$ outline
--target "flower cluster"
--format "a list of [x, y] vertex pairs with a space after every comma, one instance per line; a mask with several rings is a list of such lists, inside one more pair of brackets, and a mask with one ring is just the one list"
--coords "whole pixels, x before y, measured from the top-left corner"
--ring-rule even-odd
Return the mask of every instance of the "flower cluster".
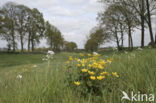
[[94, 92], [92, 91], [96, 92], [101, 90], [99, 89], [105, 85], [105, 83], [104, 83], [107, 78], [117, 78], [115, 79], [119, 78], [119, 76], [117, 72], [115, 72], [109, 73], [106, 68], [106, 66], [111, 64], [113, 60], [112, 58], [106, 59], [108, 60], [100, 59], [100, 57], [101, 55], [95, 52], [93, 54], [88, 54], [86, 59], [85, 56], [85, 55], [81, 53], [80, 54], [80, 59], [78, 58], [74, 58], [71, 56], [70, 56], [68, 61], [66, 61], [67, 66], [72, 68], [76, 68], [78, 75], [76, 76], [74, 76], [73, 84], [79, 87], [86, 87], [88, 92]]
[[46, 61], [53, 59], [53, 55], [56, 54], [52, 51], [48, 51], [46, 55], [46, 56], [41, 60]]

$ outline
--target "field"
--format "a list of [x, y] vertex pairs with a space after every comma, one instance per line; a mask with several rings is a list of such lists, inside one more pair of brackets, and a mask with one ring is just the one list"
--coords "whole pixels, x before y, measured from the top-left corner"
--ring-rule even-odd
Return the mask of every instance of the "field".
[[[108, 52], [109, 51], [100, 51], [100, 58], [113, 58], [113, 62], [105, 69], [110, 72], [118, 72], [119, 76], [118, 80], [112, 82], [112, 85], [109, 85], [109, 91], [108, 87], [102, 89], [103, 96], [90, 95], [82, 96], [79, 92], [66, 85], [68, 84], [65, 79], [68, 75], [65, 69], [66, 62], [69, 56], [75, 57], [79, 57], [79, 53], [66, 53], [64, 52], [55, 54], [53, 59], [48, 65], [48, 62], [41, 59], [46, 55], [44, 54], [13, 54], [1, 53], [0, 56], [0, 103], [121, 103], [121, 99], [123, 95], [122, 90], [129, 94], [133, 91], [140, 94], [152, 94], [156, 95], [156, 49], [145, 49], [141, 51], [137, 50], [130, 52], [117, 52], [112, 50]], [[130, 103], [132, 102], [126, 101], [122, 101], [125, 103]], [[18, 78], [19, 75], [22, 75], [22, 78]], [[83, 53], [86, 54], [88, 53]], [[143, 103], [145, 102], [140, 102]]]

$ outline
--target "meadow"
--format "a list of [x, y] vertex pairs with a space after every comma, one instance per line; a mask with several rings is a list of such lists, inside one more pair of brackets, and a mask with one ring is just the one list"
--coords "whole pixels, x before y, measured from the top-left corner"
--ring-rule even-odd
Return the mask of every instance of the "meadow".
[[[100, 58], [105, 59], [110, 58], [114, 58], [111, 64], [105, 68], [108, 72], [117, 72], [119, 76], [117, 80], [111, 81], [111, 85], [107, 85], [107, 87], [102, 89], [103, 95], [100, 96], [96, 95], [92, 95], [88, 93], [86, 96], [82, 96], [79, 92], [69, 86], [66, 80], [68, 74], [66, 68], [66, 60], [67, 62], [70, 55], [74, 58], [80, 58], [79, 53], [68, 53], [66, 52], [56, 53], [49, 65], [46, 61], [41, 60], [46, 54], [14, 54], [0, 53], [0, 103], [123, 103], [135, 103], [128, 101], [120, 101], [123, 95], [121, 91], [124, 91], [129, 94], [132, 90], [136, 93], [140, 92], [140, 94], [156, 94], [156, 49], [145, 49], [143, 50], [135, 50], [132, 52], [126, 51], [128, 52], [119, 52], [111, 50], [109, 51], [100, 51], [99, 54], [101, 54]], [[74, 67], [72, 71], [74, 76], [75, 72]], [[21, 78], [17, 77], [21, 74]], [[82, 54], [87, 55], [85, 52]], [[145, 102], [140, 102], [143, 103]]]

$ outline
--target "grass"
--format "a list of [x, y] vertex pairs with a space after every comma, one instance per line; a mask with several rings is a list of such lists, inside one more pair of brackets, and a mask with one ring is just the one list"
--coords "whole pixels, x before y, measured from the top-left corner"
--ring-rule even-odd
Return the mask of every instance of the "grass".
[[[0, 54], [0, 103], [121, 103], [121, 99], [122, 95], [121, 91], [126, 91], [129, 95], [132, 90], [137, 94], [139, 90], [143, 95], [143, 93], [150, 94], [156, 94], [156, 77], [155, 79], [156, 73], [156, 49], [146, 49], [142, 51], [135, 51], [126, 53], [122, 52], [104, 51], [99, 51], [102, 55], [101, 58], [105, 58], [112, 57], [114, 60], [111, 65], [106, 68], [109, 72], [116, 71], [120, 75], [118, 83], [117, 81], [118, 86], [110, 86], [111, 90], [110, 92], [105, 88], [103, 88], [103, 97], [97, 96], [93, 96], [89, 95], [85, 97], [82, 96], [71, 88], [67, 86], [67, 82], [65, 82], [65, 78], [67, 77], [66, 70], [64, 70], [64, 66], [66, 61], [68, 60], [68, 56], [78, 57], [80, 55], [77, 53], [59, 53], [55, 55], [53, 60], [48, 67], [48, 62], [42, 61], [43, 54], [4, 54]], [[16, 76], [20, 74], [23, 76], [22, 79], [17, 79]], [[37, 66], [35, 69], [32, 64], [36, 64]], [[124, 103], [132, 103], [128, 101], [124, 101]], [[143, 103], [145, 102], [140, 102]]]

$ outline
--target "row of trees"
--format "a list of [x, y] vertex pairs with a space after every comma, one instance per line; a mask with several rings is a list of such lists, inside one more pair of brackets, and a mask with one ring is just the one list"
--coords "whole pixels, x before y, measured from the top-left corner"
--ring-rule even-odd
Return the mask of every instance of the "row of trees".
[[46, 38], [48, 44], [51, 50], [58, 51], [62, 49], [64, 49], [68, 50], [66, 45], [69, 43], [70, 45], [70, 43], [65, 41], [61, 33], [55, 26], [44, 20], [43, 15], [39, 10], [35, 8], [31, 9], [24, 5], [20, 5], [12, 2], [8, 2], [1, 8], [0, 9], [0, 35], [1, 39], [6, 40], [8, 44], [7, 44], [9, 52], [11, 49], [14, 53], [16, 51], [18, 43], [20, 42], [21, 50], [22, 53], [24, 50], [24, 44], [27, 43], [27, 47], [28, 51], [34, 51], [36, 45], [39, 44], [41, 39]]
[[[154, 36], [152, 28], [152, 21], [151, 19], [154, 14], [153, 14], [156, 10], [156, 1], [154, 0], [118, 0], [118, 2], [110, 2], [107, 0], [101, 0], [102, 5], [107, 3], [107, 9], [99, 13], [98, 16], [97, 20], [99, 21], [99, 25], [90, 36], [85, 46], [86, 49], [88, 50], [92, 50], [93, 47], [87, 48], [89, 44], [90, 45], [94, 46], [91, 43], [91, 39], [92, 41], [96, 40], [96, 42], [94, 48], [98, 48], [100, 44], [106, 43], [104, 42], [107, 41], [115, 41], [117, 45], [118, 50], [121, 50], [123, 47], [124, 36], [127, 34], [128, 36], [128, 46], [131, 51], [133, 48], [133, 42], [132, 33], [137, 29], [141, 30], [141, 45], [142, 49], [145, 45], [144, 46], [145, 36], [145, 29], [147, 28], [149, 29], [149, 33], [150, 39], [151, 40], [150, 45], [153, 47], [155, 47], [156, 43], [156, 39], [154, 42]], [[100, 34], [99, 32], [101, 29], [102, 33]], [[97, 36], [92, 36], [92, 35], [96, 35]], [[99, 40], [98, 38], [99, 36]]]

